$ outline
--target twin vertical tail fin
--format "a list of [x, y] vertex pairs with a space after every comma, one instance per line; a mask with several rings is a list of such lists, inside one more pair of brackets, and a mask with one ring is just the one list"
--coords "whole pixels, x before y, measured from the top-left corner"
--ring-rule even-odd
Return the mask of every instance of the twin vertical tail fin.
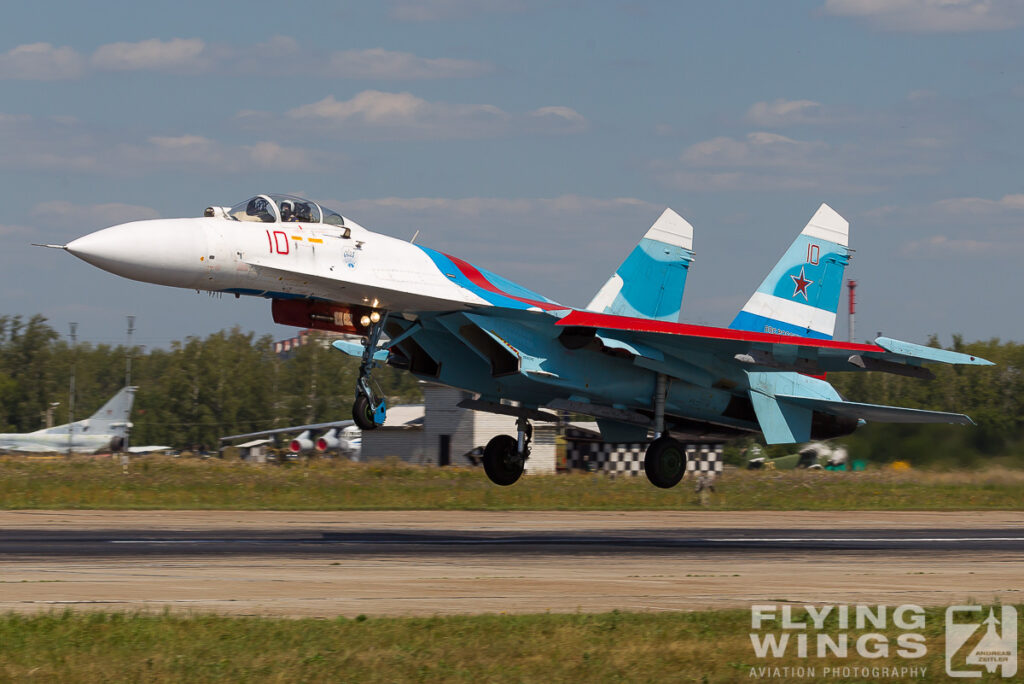
[[848, 222], [826, 204], [822, 204], [779, 262], [774, 267], [730, 325], [731, 329], [826, 339], [833, 339], [837, 311], [843, 283], [844, 271], [850, 259]]
[[693, 226], [671, 209], [666, 209], [637, 245], [586, 307], [590, 311], [673, 322], [678, 320], [689, 265], [693, 260]]

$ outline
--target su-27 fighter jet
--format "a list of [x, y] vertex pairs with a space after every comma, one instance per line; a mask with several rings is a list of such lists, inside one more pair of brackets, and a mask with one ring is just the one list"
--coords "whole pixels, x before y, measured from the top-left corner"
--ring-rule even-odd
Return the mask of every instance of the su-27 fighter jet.
[[261, 194], [233, 207], [208, 207], [202, 218], [146, 220], [106, 228], [59, 247], [100, 268], [131, 279], [170, 286], [270, 298], [276, 323], [364, 335], [364, 345], [339, 340], [334, 346], [361, 359], [353, 412], [358, 426], [371, 430], [385, 421], [385, 405], [370, 380], [371, 370], [384, 362], [421, 377], [478, 394], [462, 406], [517, 417], [517, 436], [497, 435], [486, 446], [483, 459], [488, 478], [502, 486], [518, 481], [530, 452], [531, 421], [556, 419], [549, 409], [594, 415], [605, 441], [644, 441], [654, 434], [645, 454], [645, 471], [652, 484], [668, 489], [686, 473], [685, 448], [673, 435], [723, 436], [761, 431], [768, 443], [806, 442], [849, 434], [863, 421], [972, 423], [966, 415], [848, 402], [823, 378], [828, 371], [878, 371], [928, 378], [924, 363], [992, 365], [984, 359], [881, 337], [867, 345], [832, 340], [845, 265], [849, 264], [848, 222], [823, 204], [727, 329], [677, 323], [687, 274], [693, 257], [691, 225], [670, 209], [663, 213], [585, 309], [565, 306], [452, 255], [369, 231], [348, 218], [301, 197]]

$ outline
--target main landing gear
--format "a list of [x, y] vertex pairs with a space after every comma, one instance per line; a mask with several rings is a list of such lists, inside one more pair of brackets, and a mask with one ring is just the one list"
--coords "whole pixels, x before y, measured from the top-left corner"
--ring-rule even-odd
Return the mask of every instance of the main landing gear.
[[489, 479], [495, 484], [503, 486], [513, 485], [521, 476], [524, 470], [526, 460], [529, 456], [533, 429], [527, 418], [519, 417], [516, 423], [518, 438], [507, 435], [499, 435], [491, 439], [484, 449], [483, 460], [484, 469]]
[[660, 488], [668, 489], [678, 484], [686, 472], [687, 458], [684, 445], [678, 441], [668, 436], [662, 436], [653, 441], [646, 450], [644, 464], [645, 473], [652, 484]]
[[660, 488], [668, 489], [678, 484], [686, 472], [687, 458], [684, 445], [671, 437], [665, 432], [664, 423], [665, 400], [667, 392], [667, 379], [665, 375], [657, 374], [654, 401], [655, 439], [648, 447], [645, 454], [644, 467], [645, 473], [652, 484]]
[[356, 387], [356, 397], [352, 408], [353, 420], [360, 429], [365, 430], [375, 429], [384, 423], [386, 418], [386, 405], [383, 397], [377, 398], [380, 393], [379, 388], [374, 392], [375, 384], [371, 381], [370, 372], [381, 364], [374, 359], [383, 330], [387, 313], [382, 313], [376, 322], [372, 323], [365, 341], [365, 346], [362, 357]]

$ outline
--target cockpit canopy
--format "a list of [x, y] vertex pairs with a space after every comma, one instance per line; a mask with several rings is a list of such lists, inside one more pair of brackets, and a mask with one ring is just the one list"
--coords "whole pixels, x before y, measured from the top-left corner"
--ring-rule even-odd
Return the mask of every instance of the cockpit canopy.
[[228, 212], [228, 217], [234, 220], [267, 223], [283, 222], [302, 223], [321, 223], [341, 227], [346, 225], [343, 216], [336, 212], [322, 207], [315, 202], [297, 196], [282, 194], [261, 194], [253, 197], [232, 207]]

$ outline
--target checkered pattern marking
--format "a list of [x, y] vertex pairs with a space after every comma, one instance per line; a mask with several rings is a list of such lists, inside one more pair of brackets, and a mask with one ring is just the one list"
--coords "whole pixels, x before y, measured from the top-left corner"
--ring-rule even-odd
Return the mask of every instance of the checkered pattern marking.
[[[613, 444], [596, 442], [575, 442], [570, 447], [568, 453], [569, 467], [606, 473], [635, 476], [643, 473], [644, 458], [647, 447], [646, 443]], [[722, 444], [686, 444], [687, 459], [687, 472], [695, 472], [719, 474], [723, 471]]]

